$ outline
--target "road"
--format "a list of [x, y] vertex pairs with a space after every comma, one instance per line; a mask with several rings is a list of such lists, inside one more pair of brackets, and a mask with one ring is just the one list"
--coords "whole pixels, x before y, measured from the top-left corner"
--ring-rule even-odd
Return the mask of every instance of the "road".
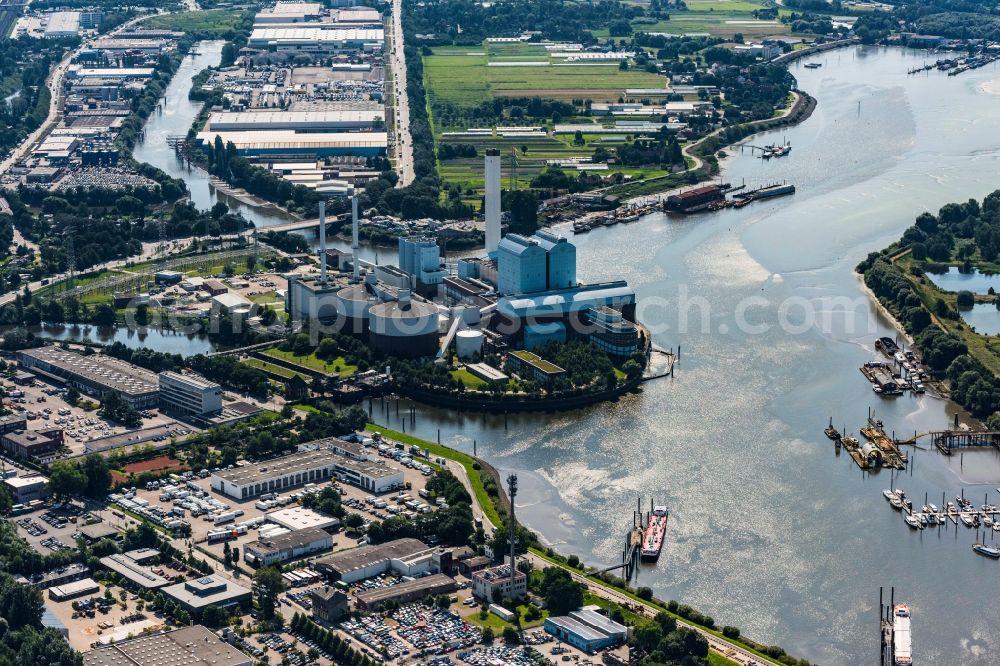
[[389, 65], [392, 72], [393, 98], [396, 103], [394, 117], [395, 131], [396, 164], [400, 186], [407, 186], [414, 181], [412, 138], [410, 131], [409, 101], [406, 89], [406, 68], [402, 24], [402, 0], [392, 0], [392, 24], [389, 51]]

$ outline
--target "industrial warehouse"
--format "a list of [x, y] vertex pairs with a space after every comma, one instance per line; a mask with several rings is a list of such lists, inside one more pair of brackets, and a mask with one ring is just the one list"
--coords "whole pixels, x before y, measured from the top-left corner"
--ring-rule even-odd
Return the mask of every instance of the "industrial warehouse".
[[20, 367], [60, 384], [72, 385], [85, 394], [101, 399], [111, 392], [117, 394], [134, 409], [140, 410], [158, 406], [162, 403], [166, 411], [202, 418], [218, 414], [223, 410], [221, 386], [192, 373], [163, 372], [158, 375], [132, 364], [102, 354], [84, 355], [54, 345], [18, 351], [17, 357]]
[[86, 356], [54, 346], [17, 351], [17, 358], [21, 367], [50, 378], [60, 383], [69, 383], [84, 393], [101, 399], [108, 393], [116, 393], [134, 409], [144, 409], [158, 404], [160, 391], [157, 376], [153, 373], [116, 359], [101, 355]]
[[324, 447], [318, 450], [304, 451], [279, 458], [213, 473], [211, 479], [211, 487], [216, 491], [236, 499], [247, 499], [309, 483], [337, 479], [373, 493], [389, 492], [403, 486], [403, 471], [380, 462], [357, 461], [338, 454], [331, 448]]

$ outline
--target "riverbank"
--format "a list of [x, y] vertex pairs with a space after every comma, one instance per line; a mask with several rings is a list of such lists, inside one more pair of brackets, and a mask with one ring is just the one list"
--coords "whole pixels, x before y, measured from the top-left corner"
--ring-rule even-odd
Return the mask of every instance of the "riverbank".
[[[651, 620], [657, 613], [663, 613], [673, 618], [681, 626], [696, 631], [707, 639], [713, 651], [736, 664], [750, 664], [755, 663], [780, 664], [776, 659], [785, 653], [779, 648], [766, 646], [741, 636], [733, 639], [727, 637], [715, 625], [714, 620], [674, 601], [665, 602], [645, 592], [649, 588], [633, 588], [619, 578], [582, 566], [572, 567], [567, 563], [568, 555], [559, 553], [551, 548], [531, 546], [525, 556], [534, 566], [555, 566], [565, 569], [591, 592]], [[457, 475], [473, 499], [474, 516], [481, 516], [488, 535], [499, 525], [507, 522], [510, 502], [505, 492], [499, 471], [485, 460], [459, 451], [372, 423], [367, 423], [366, 432], [377, 432], [390, 439], [427, 450], [430, 454], [452, 461], [462, 468]], [[491, 495], [484, 484], [484, 477], [490, 478], [497, 492]], [[808, 661], [800, 660], [792, 663], [808, 665]], [[702, 623], [696, 623], [690, 618], [701, 618]]]

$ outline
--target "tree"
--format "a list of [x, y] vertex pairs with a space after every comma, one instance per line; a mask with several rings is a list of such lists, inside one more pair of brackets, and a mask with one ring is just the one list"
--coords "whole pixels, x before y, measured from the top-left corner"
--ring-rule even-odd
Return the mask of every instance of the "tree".
[[105, 496], [111, 487], [112, 481], [112, 475], [106, 458], [98, 453], [93, 453], [86, 456], [83, 461], [82, 470], [86, 478], [86, 494], [92, 498], [100, 498]]
[[49, 490], [54, 497], [67, 498], [82, 494], [87, 490], [87, 480], [81, 468], [74, 462], [67, 460], [57, 460], [50, 465]]
[[569, 572], [560, 567], [547, 567], [543, 572], [541, 590], [546, 601], [546, 605], [551, 615], [565, 615], [580, 608], [583, 603], [583, 591], [582, 586], [574, 581]]
[[280, 571], [274, 567], [264, 567], [257, 570], [253, 577], [253, 588], [256, 592], [258, 604], [263, 617], [267, 619], [273, 618], [276, 610], [275, 606], [279, 595], [283, 590], [283, 582]]
[[203, 609], [201, 619], [203, 624], [212, 628], [217, 628], [225, 625], [229, 619], [224, 610], [213, 604], [210, 604]]
[[487, 627], [483, 630], [482, 637], [482, 642], [487, 645], [489, 645], [493, 643], [495, 636], [494, 631], [492, 627]]
[[962, 290], [957, 293], [956, 303], [959, 308], [970, 308], [974, 306], [975, 302], [975, 295], [970, 291]]
[[80, 399], [80, 393], [75, 387], [71, 385], [67, 390], [64, 398], [67, 403], [71, 405], [76, 405]]

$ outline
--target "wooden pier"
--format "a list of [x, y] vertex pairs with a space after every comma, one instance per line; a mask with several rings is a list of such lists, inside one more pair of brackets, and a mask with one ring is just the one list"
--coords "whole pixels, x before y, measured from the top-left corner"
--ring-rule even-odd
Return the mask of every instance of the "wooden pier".
[[908, 456], [899, 449], [898, 443], [884, 432], [881, 422], [876, 420], [869, 416], [867, 426], [861, 429], [862, 435], [876, 446], [881, 455], [881, 462], [882, 466], [900, 470], [905, 469], [908, 461]]
[[1000, 450], [1000, 431], [971, 431], [959, 430], [927, 433], [932, 437], [933, 445], [944, 454], [949, 456], [954, 449], [975, 448], [994, 448]]

